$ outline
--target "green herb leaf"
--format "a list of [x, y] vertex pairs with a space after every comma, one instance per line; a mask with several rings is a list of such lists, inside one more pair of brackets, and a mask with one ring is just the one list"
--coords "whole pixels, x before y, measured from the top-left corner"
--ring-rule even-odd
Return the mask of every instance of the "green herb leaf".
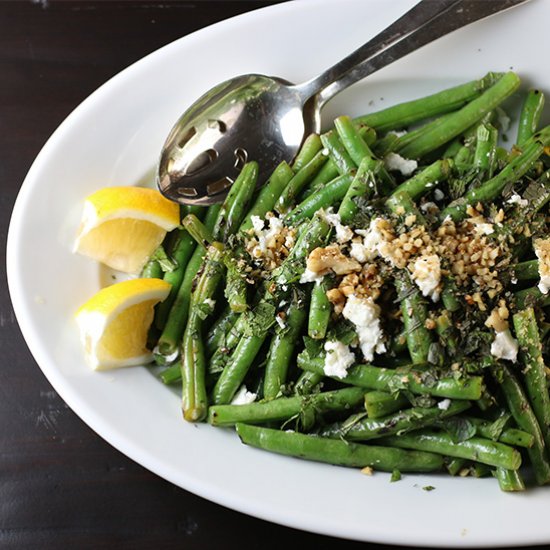
[[397, 469], [394, 469], [392, 472], [390, 480], [391, 483], [396, 482], [401, 480], [402, 478], [401, 472]]
[[274, 305], [266, 301], [262, 301], [252, 310], [245, 313], [246, 324], [244, 332], [244, 336], [260, 336], [270, 329], [276, 321], [275, 320], [276, 309]]

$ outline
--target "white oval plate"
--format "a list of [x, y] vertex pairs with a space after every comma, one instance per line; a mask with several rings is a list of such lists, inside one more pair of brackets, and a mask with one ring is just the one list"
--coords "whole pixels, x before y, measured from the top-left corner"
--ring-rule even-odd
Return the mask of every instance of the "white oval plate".
[[[173, 483], [213, 501], [254, 516], [301, 529], [355, 539], [409, 545], [458, 546], [519, 545], [550, 542], [550, 488], [535, 489], [519, 495], [501, 493], [495, 480], [457, 479], [441, 476], [405, 475], [400, 483], [390, 483], [386, 473], [367, 477], [354, 470], [286, 458], [243, 446], [233, 432], [183, 423], [178, 397], [142, 367], [106, 373], [91, 372], [84, 364], [73, 316], [75, 309], [100, 287], [100, 272], [93, 262], [70, 253], [84, 197], [100, 187], [149, 181], [165, 136], [182, 111], [212, 85], [237, 74], [252, 72], [278, 75], [297, 83], [313, 76], [371, 37], [414, 4], [414, 0], [302, 0], [255, 11], [199, 31], [153, 53], [112, 79], [86, 100], [63, 123], [40, 152], [22, 187], [10, 223], [7, 259], [10, 291], [20, 326], [34, 356], [50, 382], [71, 407], [89, 426], [123, 453]], [[538, 0], [450, 35], [394, 64], [337, 97], [324, 111], [325, 122], [342, 113], [356, 115], [482, 76], [489, 70], [517, 70], [527, 83], [550, 91], [547, 39], [550, 3]], [[430, 492], [421, 489], [428, 484], [436, 488]]]

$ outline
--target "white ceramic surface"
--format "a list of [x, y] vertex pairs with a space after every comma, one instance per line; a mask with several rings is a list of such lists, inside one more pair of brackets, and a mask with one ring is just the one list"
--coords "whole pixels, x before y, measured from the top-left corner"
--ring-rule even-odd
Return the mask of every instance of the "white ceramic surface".
[[[103, 186], [129, 184], [150, 180], [158, 152], [171, 125], [189, 104], [213, 84], [240, 73], [255, 72], [278, 75], [293, 81], [304, 81], [351, 51], [414, 4], [412, 0], [302, 0], [252, 12], [197, 32], [146, 57], [105, 84], [74, 111], [47, 142], [29, 172], [16, 203], [10, 227], [7, 259], [10, 290], [20, 327], [33, 354], [46, 376], [72, 409], [101, 436], [131, 458], [175, 484], [218, 503], [261, 518], [310, 531], [356, 539], [408, 545], [453, 546], [525, 545], [550, 541], [550, 487], [516, 495], [502, 494], [494, 480], [456, 479], [443, 476], [405, 475], [402, 481], [390, 484], [387, 475], [363, 476], [357, 471], [277, 456], [243, 446], [232, 432], [182, 422], [178, 397], [155, 380], [144, 367], [98, 374], [85, 367], [73, 317], [74, 310], [100, 287], [100, 271], [94, 263], [70, 252], [84, 196]], [[550, 92], [547, 23], [550, 19], [550, 1], [534, 0], [529, 4], [448, 36], [382, 71], [337, 97], [324, 109], [325, 122], [342, 113], [356, 115], [479, 77], [489, 70], [517, 69], [527, 86], [535, 84]], [[421, 488], [429, 484], [437, 488], [429, 493]]]

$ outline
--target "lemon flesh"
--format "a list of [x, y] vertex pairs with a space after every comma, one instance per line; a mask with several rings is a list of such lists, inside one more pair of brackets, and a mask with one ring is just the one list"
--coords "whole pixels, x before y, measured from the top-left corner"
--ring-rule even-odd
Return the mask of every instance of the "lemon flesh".
[[135, 274], [140, 272], [151, 255], [162, 242], [167, 232], [179, 226], [179, 205], [166, 199], [157, 190], [135, 187], [108, 187], [95, 192], [86, 199], [74, 250], [119, 271]]
[[114, 284], [99, 291], [78, 310], [76, 314], [87, 363], [95, 370], [102, 370], [146, 364], [152, 360], [152, 352], [146, 348], [148, 330], [154, 317], [154, 306], [168, 296], [171, 285], [159, 279], [134, 279]]

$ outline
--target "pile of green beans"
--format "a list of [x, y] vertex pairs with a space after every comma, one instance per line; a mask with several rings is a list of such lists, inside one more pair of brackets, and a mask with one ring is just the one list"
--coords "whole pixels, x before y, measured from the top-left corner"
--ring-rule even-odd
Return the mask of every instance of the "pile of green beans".
[[[545, 99], [541, 90], [520, 91], [520, 78], [514, 73], [488, 73], [484, 78], [353, 119], [341, 115], [325, 134], [308, 136], [292, 164], [280, 163], [267, 182], [258, 182], [258, 167], [253, 158], [245, 165], [223, 204], [207, 208], [182, 207], [182, 226], [172, 233], [144, 269], [143, 277], [162, 277], [173, 285], [168, 299], [157, 307], [149, 337], [164, 384], [181, 385], [184, 420], [234, 428], [245, 444], [286, 455], [333, 464], [392, 472], [447, 472], [451, 475], [493, 475], [503, 491], [524, 491], [527, 478], [540, 485], [550, 483], [550, 370], [546, 366], [550, 328], [546, 318], [550, 297], [537, 287], [543, 266], [534, 243], [548, 234], [550, 190], [550, 127], [539, 129]], [[383, 281], [375, 298], [380, 304], [385, 350], [367, 361], [361, 356], [356, 326], [344, 319], [330, 295], [341, 279], [331, 270], [311, 282], [304, 278], [308, 258], [315, 249], [338, 244], [337, 230], [327, 211], [352, 230], [367, 230], [372, 219], [382, 217], [403, 233], [412, 225], [434, 233], [446, 223], [471, 224], [473, 208], [491, 223], [485, 239], [500, 248], [494, 268], [500, 287], [476, 299], [475, 272], [465, 282], [442, 260], [439, 298], [427, 299], [407, 269], [376, 260]], [[280, 259], [269, 264], [251, 253], [250, 240], [259, 237], [257, 224], [273, 217], [292, 237]], [[507, 359], [493, 350], [495, 331], [487, 319], [498, 309], [518, 355]], [[338, 341], [355, 352], [355, 361], [339, 374], [327, 369], [327, 341]], [[524, 95], [515, 139], [501, 123], [503, 106], [512, 94]], [[393, 168], [386, 160], [395, 155], [416, 163], [410, 172]]]

